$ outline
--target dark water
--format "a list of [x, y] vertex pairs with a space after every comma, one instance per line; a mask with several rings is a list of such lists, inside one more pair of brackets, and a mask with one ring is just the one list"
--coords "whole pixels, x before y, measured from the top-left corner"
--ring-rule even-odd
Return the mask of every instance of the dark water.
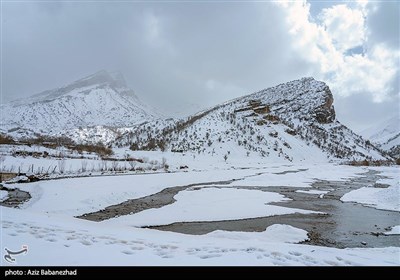
[[[382, 178], [377, 171], [370, 171], [361, 176], [344, 181], [330, 181], [318, 180], [312, 184], [313, 189], [330, 191], [321, 198], [319, 195], [295, 192], [296, 188], [283, 186], [279, 187], [258, 187], [240, 186], [234, 188], [243, 189], [250, 189], [280, 193], [293, 200], [271, 204], [286, 207], [317, 211], [327, 214], [294, 214], [226, 221], [200, 222], [182, 222], [166, 225], [148, 227], [153, 229], [197, 235], [205, 234], [217, 230], [255, 232], [262, 232], [269, 226], [275, 224], [286, 224], [309, 231], [309, 240], [304, 243], [341, 248], [350, 247], [377, 247], [400, 246], [400, 235], [383, 236], [383, 232], [388, 231], [391, 226], [400, 225], [400, 212], [380, 210], [354, 203], [341, 202], [340, 198], [346, 193], [364, 186], [385, 187], [388, 186], [375, 183]], [[152, 208], [159, 208], [175, 202], [174, 196], [179, 192], [191, 187], [196, 191], [196, 186], [219, 188], [225, 188], [217, 185], [229, 184], [233, 181], [212, 182], [167, 188], [155, 194], [141, 198], [129, 200], [120, 204], [111, 206], [99, 211], [82, 215], [79, 218], [95, 221], [101, 221], [115, 217], [137, 213]], [[305, 170], [289, 171], [292, 172], [300, 172]], [[283, 171], [282, 175], [287, 174]]]
[[196, 184], [192, 184], [184, 186], [166, 188], [159, 192], [148, 196], [136, 199], [131, 199], [119, 204], [109, 206], [102, 210], [90, 213], [87, 213], [76, 217], [79, 218], [94, 221], [101, 221], [120, 216], [134, 214], [148, 209], [159, 208], [171, 204], [175, 202], [174, 196], [179, 192], [188, 188], [199, 186], [211, 185], [216, 184], [220, 185], [229, 184], [235, 180], [228, 180], [230, 181], [209, 182]]
[[[201, 222], [174, 223], [169, 225], [149, 227], [154, 229], [191, 234], [205, 234], [217, 230], [255, 232], [262, 232], [269, 226], [275, 224], [288, 224], [308, 231], [310, 240], [306, 243], [311, 244], [342, 248], [347, 247], [377, 247], [400, 246], [400, 235], [394, 235], [386, 236], [381, 233], [389, 230], [390, 226], [400, 225], [400, 212], [386, 211], [360, 205], [355, 203], [343, 202], [339, 200], [342, 195], [352, 190], [365, 186], [374, 185], [379, 178], [378, 172], [371, 171], [358, 178], [354, 178], [344, 182], [334, 181], [317, 181], [312, 185], [319, 190], [334, 190], [320, 198], [319, 195], [300, 193], [295, 192], [296, 188], [288, 187], [237, 187], [239, 188], [278, 192], [293, 200], [271, 204], [292, 208], [296, 208], [317, 211], [326, 213], [325, 215], [317, 214], [295, 214], [227, 221]], [[376, 187], [385, 187], [380, 184]]]
[[7, 188], [3, 186], [0, 186], [0, 189], [8, 192], [8, 198], [0, 203], [1, 206], [16, 208], [20, 205], [27, 201], [32, 197], [29, 193], [30, 192], [23, 191], [17, 188], [13, 189]]

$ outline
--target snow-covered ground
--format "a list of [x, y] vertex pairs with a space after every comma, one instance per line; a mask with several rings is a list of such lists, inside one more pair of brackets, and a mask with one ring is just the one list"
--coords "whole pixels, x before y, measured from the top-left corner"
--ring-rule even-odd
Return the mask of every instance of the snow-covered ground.
[[[283, 201], [287, 200], [284, 196], [276, 193], [266, 192], [255, 190], [243, 190], [231, 188], [204, 188], [199, 190], [188, 190], [180, 192], [174, 197], [178, 202], [156, 209], [151, 209], [143, 211], [134, 215], [122, 216], [111, 220], [111, 224], [116, 222], [128, 225], [137, 226], [165, 225], [177, 222], [204, 221], [220, 221], [280, 215], [296, 213], [316, 213], [316, 212], [271, 205], [267, 203]], [[243, 205], [242, 208], [237, 206]]]
[[0, 201], [3, 201], [7, 199], [8, 197], [8, 192], [3, 190], [0, 190]]
[[383, 233], [386, 235], [400, 235], [400, 225], [392, 227], [390, 231]]
[[[30, 146], [24, 145], [0, 145], [0, 152], [2, 156], [2, 161], [0, 167], [1, 171], [18, 173], [19, 172], [41, 175], [46, 174], [52, 178], [70, 176], [77, 176], [98, 175], [102, 173], [113, 173], [115, 171], [131, 173], [151, 172], [155, 170], [159, 171], [163, 168], [162, 163], [164, 159], [169, 171], [173, 172], [185, 169], [194, 171], [235, 169], [246, 168], [263, 168], [266, 166], [276, 168], [275, 172], [290, 170], [303, 167], [289, 167], [297, 164], [282, 165], [282, 160], [265, 157], [245, 157], [241, 154], [232, 152], [226, 162], [221, 155], [203, 154], [192, 152], [181, 153], [177, 152], [145, 151], [133, 151], [128, 148], [113, 148], [113, 155], [109, 156], [112, 160], [106, 158], [104, 159], [97, 154], [84, 152], [81, 154], [76, 151], [70, 150], [64, 147], [52, 148], [48, 148], [34, 145]], [[327, 165], [327, 158], [315, 161]], [[143, 162], [133, 161], [126, 161], [125, 158], [136, 159]], [[42, 157], [45, 152], [48, 156]], [[132, 168], [137, 170], [132, 172]]]
[[[265, 232], [259, 233], [237, 233], [217, 231], [203, 236], [195, 236], [122, 226], [107, 227], [102, 224], [70, 218], [63, 218], [28, 212], [23, 210], [2, 208], [2, 247], [6, 247], [11, 250], [19, 250], [23, 245], [27, 245], [29, 249], [27, 254], [16, 256], [18, 265], [151, 265], [399, 265], [400, 248], [391, 247], [387, 248], [370, 248], [340, 249], [284, 243], [305, 240], [305, 232], [288, 226], [274, 226], [267, 228]], [[2, 265], [11, 265], [5, 262], [2, 257]]]
[[387, 188], [375, 188], [371, 186], [367, 186], [350, 192], [345, 194], [341, 199], [342, 201], [349, 202], [356, 202], [379, 209], [396, 211], [400, 211], [400, 173], [398, 168], [381, 168], [377, 167], [372, 169], [377, 170], [382, 172], [381, 175], [389, 177], [386, 179], [382, 179], [377, 182], [379, 183], [391, 185]]
[[135, 173], [158, 171], [162, 170], [165, 166], [162, 166], [163, 158], [166, 160], [165, 164], [169, 164], [168, 159], [177, 159], [171, 169], [179, 169], [179, 163], [183, 160], [172, 153], [135, 153], [128, 149], [115, 149], [114, 154], [106, 157], [102, 157], [95, 153], [89, 153], [84, 151], [80, 154], [75, 150], [71, 150], [65, 147], [50, 148], [37, 145], [0, 145], [0, 154], [1, 158], [0, 167], [0, 171], [16, 173], [25, 173], [39, 175], [46, 175], [52, 178], [70, 176], [78, 176], [97, 175], [107, 173], [111, 174], [116, 172]]
[[[237, 180], [222, 187], [251, 186], [267, 187], [272, 186], [290, 186], [296, 188], [310, 188], [314, 178], [342, 180], [356, 176], [360, 173], [367, 172], [366, 168], [347, 166], [325, 165], [304, 165], [302, 166], [266, 166], [262, 168], [236, 169], [215, 169], [199, 171], [168, 173], [108, 176], [73, 178], [57, 180], [51, 180], [17, 185], [21, 190], [28, 191], [33, 198], [21, 207], [34, 211], [49, 213], [59, 213], [64, 215], [75, 216], [90, 212], [101, 210], [107, 206], [120, 203], [128, 199], [135, 199], [156, 193], [168, 187], [215, 182]], [[297, 171], [301, 169], [306, 170], [295, 173], [280, 174], [286, 171]], [[8, 187], [13, 188], [16, 184], [9, 184]], [[248, 192], [256, 195], [256, 191]], [[193, 192], [195, 196], [200, 192]]]
[[[31, 200], [21, 207], [34, 211], [45, 213], [56, 213], [69, 216], [81, 215], [88, 212], [101, 210], [107, 206], [120, 203], [128, 199], [132, 199], [147, 196], [158, 192], [168, 187], [177, 186], [183, 186], [195, 183], [219, 181], [243, 177], [255, 173], [251, 170], [228, 170], [224, 171], [190, 172], [130, 175], [75, 178], [50, 181], [41, 181], [33, 183], [18, 185], [20, 189], [30, 192], [32, 196]], [[10, 188], [16, 185], [9, 185]]]
[[[17, 265], [287, 265], [400, 265], [400, 247], [374, 248], [354, 248], [340, 249], [300, 244], [293, 244], [307, 239], [307, 233], [303, 230], [287, 225], [274, 224], [261, 232], [233, 232], [217, 231], [198, 236], [138, 228], [142, 225], [155, 225], [186, 221], [213, 221], [275, 215], [298, 212], [308, 213], [312, 211], [272, 205], [268, 203], [288, 200], [284, 195], [266, 191], [269, 186], [290, 186], [296, 191], [306, 191], [310, 193], [321, 194], [318, 190], [311, 187], [311, 183], [318, 179], [341, 180], [359, 176], [371, 169], [377, 169], [389, 178], [379, 182], [390, 184], [391, 188], [376, 190], [383, 191], [398, 187], [399, 167], [385, 167], [375, 168], [344, 166], [329, 164], [287, 166], [254, 164], [251, 168], [239, 169], [223, 164], [218, 166], [210, 165], [207, 170], [204, 163], [201, 169], [191, 168], [186, 172], [150, 174], [136, 174], [62, 179], [23, 184], [5, 184], [10, 188], [17, 187], [30, 193], [33, 197], [18, 209], [0, 207], [2, 229], [1, 247], [16, 251], [26, 244], [29, 249], [27, 255], [16, 255]], [[168, 187], [185, 186], [190, 184], [200, 184], [195, 187], [184, 190], [175, 195], [176, 202], [157, 209], [150, 209], [131, 215], [123, 216], [100, 222], [81, 220], [74, 217], [131, 199], [143, 197], [159, 192]], [[263, 186], [266, 190], [252, 190], [238, 189], [237, 186]], [[391, 201], [383, 200], [382, 205], [389, 207]], [[203, 185], [207, 182], [218, 182], [212, 185]], [[233, 181], [229, 184], [222, 184], [221, 181]], [[2, 265], [9, 265], [2, 257]]]
[[327, 164], [314, 165], [308, 164], [304, 164], [300, 165], [294, 165], [290, 166], [284, 165], [271, 166], [259, 175], [245, 178], [243, 180], [239, 180], [232, 183], [231, 186], [266, 186], [264, 187], [273, 186], [285, 186], [297, 188], [310, 188], [312, 183], [317, 178], [321, 180], [327, 180], [342, 181], [354, 177], [360, 176], [361, 173], [367, 172], [366, 168], [347, 166], [339, 166]]
[[397, 113], [397, 115], [391, 118], [383, 121], [360, 132], [360, 135], [364, 136], [366, 139], [370, 139], [373, 142], [378, 144], [382, 149], [387, 150], [397, 145], [400, 145], [400, 117]]

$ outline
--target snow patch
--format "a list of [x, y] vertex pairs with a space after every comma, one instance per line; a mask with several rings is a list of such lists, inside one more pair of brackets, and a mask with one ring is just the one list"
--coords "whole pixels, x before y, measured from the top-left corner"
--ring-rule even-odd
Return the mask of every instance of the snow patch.
[[0, 200], [1, 202], [7, 200], [8, 198], [8, 192], [4, 190], [0, 190]]
[[386, 235], [400, 235], [400, 225], [392, 227], [390, 231], [386, 232], [383, 233]]
[[234, 220], [259, 217], [298, 213], [308, 214], [309, 213], [320, 213], [313, 211], [282, 207], [268, 204], [272, 202], [277, 202], [289, 200], [282, 195], [277, 193], [229, 188], [204, 188], [197, 190], [187, 190], [179, 192], [174, 198], [178, 201], [174, 203], [157, 209], [150, 209], [131, 215], [121, 216], [102, 223], [120, 223], [138, 227], [157, 225], [164, 225], [179, 222], [206, 221], [213, 221]]
[[226, 239], [243, 240], [259, 240], [265, 242], [273, 243], [277, 242], [281, 243], [296, 243], [307, 240], [307, 231], [289, 225], [279, 224], [275, 224], [266, 228], [266, 230], [262, 232], [238, 232], [217, 230], [207, 234], [207, 236]]

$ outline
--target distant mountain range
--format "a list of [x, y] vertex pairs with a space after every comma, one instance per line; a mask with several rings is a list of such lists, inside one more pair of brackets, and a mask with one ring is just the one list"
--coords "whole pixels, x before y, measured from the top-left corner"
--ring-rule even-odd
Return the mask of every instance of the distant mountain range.
[[400, 158], [400, 116], [398, 115], [387, 120], [383, 121], [378, 124], [371, 127], [361, 132], [360, 134], [372, 142], [390, 155], [395, 158]]
[[286, 83], [229, 101], [186, 118], [163, 118], [148, 106], [142, 103], [132, 90], [128, 88], [121, 74], [101, 71], [66, 86], [38, 94], [29, 98], [8, 103], [0, 106], [5, 116], [1, 123], [1, 133], [20, 139], [34, 137], [39, 135], [66, 136], [77, 142], [91, 143], [101, 141], [107, 144], [122, 147], [127, 146], [137, 150], [166, 150], [176, 152], [189, 152], [201, 154], [236, 156], [247, 156], [269, 158], [272, 162], [279, 161], [287, 162], [307, 160], [315, 161], [333, 159], [351, 160], [370, 159], [385, 159], [380, 150], [342, 124], [336, 119], [332, 95], [329, 88], [325, 83], [309, 78], [304, 78]]
[[[103, 127], [117, 128], [135, 125], [158, 118], [157, 114], [140, 101], [133, 91], [127, 87], [123, 76], [119, 73], [110, 73], [106, 71], [100, 71], [92, 75], [74, 82], [69, 85], [40, 93], [29, 98], [17, 100], [0, 106], [4, 117], [0, 122], [1, 131], [17, 138], [27, 138], [42, 134], [50, 135], [71, 134], [84, 135], [86, 132], [93, 135], [100, 131], [104, 133]], [[84, 129], [78, 133], [73, 131], [80, 128]], [[110, 130], [108, 134], [115, 135]], [[102, 140], [101, 136], [98, 140]]]

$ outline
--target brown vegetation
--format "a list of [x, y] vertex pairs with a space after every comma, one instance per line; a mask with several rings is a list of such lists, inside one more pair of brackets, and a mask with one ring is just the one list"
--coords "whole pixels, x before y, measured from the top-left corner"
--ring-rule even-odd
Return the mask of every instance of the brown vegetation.
[[[393, 165], [394, 163], [393, 161], [389, 160], [369, 160], [366, 159], [358, 161], [354, 160], [346, 163], [347, 165], [356, 166], [386, 166]], [[398, 164], [397, 162], [396, 160], [396, 164]]]
[[1, 134], [0, 135], [0, 144], [14, 144], [15, 142], [13, 138], [9, 136]]

